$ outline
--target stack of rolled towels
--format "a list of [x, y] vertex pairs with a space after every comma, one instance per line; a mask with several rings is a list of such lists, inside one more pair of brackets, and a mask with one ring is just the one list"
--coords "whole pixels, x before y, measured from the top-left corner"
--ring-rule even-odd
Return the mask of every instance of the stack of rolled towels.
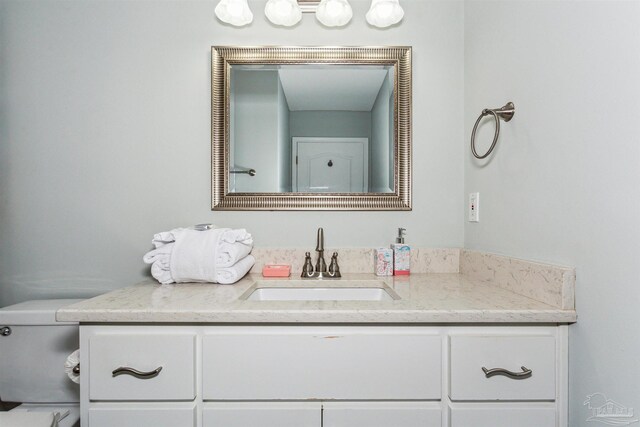
[[246, 275], [255, 263], [255, 259], [250, 253], [253, 247], [253, 240], [251, 234], [244, 229], [210, 228], [203, 230], [198, 230], [191, 228], [180, 228], [155, 234], [152, 242], [154, 249], [143, 256], [144, 263], [151, 264], [151, 275], [162, 284], [196, 282], [207, 282], [225, 284], [231, 284], [236, 282]]

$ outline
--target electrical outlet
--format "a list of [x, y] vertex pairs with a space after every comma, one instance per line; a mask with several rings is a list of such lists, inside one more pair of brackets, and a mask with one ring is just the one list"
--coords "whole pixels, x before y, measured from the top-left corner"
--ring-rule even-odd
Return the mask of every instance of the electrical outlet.
[[468, 222], [479, 222], [479, 192], [469, 193], [468, 210]]

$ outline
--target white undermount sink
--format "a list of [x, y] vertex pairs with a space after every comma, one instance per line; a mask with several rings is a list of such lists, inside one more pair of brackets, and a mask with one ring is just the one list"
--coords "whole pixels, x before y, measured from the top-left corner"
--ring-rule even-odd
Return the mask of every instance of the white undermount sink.
[[279, 282], [273, 281], [257, 282], [240, 298], [250, 301], [392, 301], [400, 298], [396, 293], [381, 282], [375, 281], [345, 281], [339, 285], [323, 286], [316, 281], [285, 281]]

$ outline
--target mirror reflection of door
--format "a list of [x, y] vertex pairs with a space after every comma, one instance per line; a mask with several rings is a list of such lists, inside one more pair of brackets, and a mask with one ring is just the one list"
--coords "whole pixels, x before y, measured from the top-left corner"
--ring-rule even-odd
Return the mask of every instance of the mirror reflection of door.
[[292, 179], [294, 191], [314, 193], [318, 192], [361, 193], [368, 191], [368, 138], [325, 138], [293, 137], [293, 152]]

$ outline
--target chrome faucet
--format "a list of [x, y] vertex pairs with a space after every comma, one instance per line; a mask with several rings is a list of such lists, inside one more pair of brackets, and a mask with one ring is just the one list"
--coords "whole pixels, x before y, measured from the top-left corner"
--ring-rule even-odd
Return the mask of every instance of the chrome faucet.
[[324, 235], [323, 228], [319, 228], [317, 232], [317, 240], [316, 249], [315, 249], [318, 254], [317, 260], [315, 268], [315, 271], [321, 273], [327, 273], [327, 267], [326, 263], [324, 259]]
[[316, 265], [314, 267], [312, 262], [310, 252], [305, 252], [305, 260], [302, 271], [301, 278], [325, 278], [329, 279], [341, 277], [339, 266], [337, 261], [338, 253], [334, 252], [331, 258], [331, 262], [328, 269], [324, 257], [324, 235], [323, 228], [319, 228], [317, 232], [317, 237], [316, 252], [318, 253]]

